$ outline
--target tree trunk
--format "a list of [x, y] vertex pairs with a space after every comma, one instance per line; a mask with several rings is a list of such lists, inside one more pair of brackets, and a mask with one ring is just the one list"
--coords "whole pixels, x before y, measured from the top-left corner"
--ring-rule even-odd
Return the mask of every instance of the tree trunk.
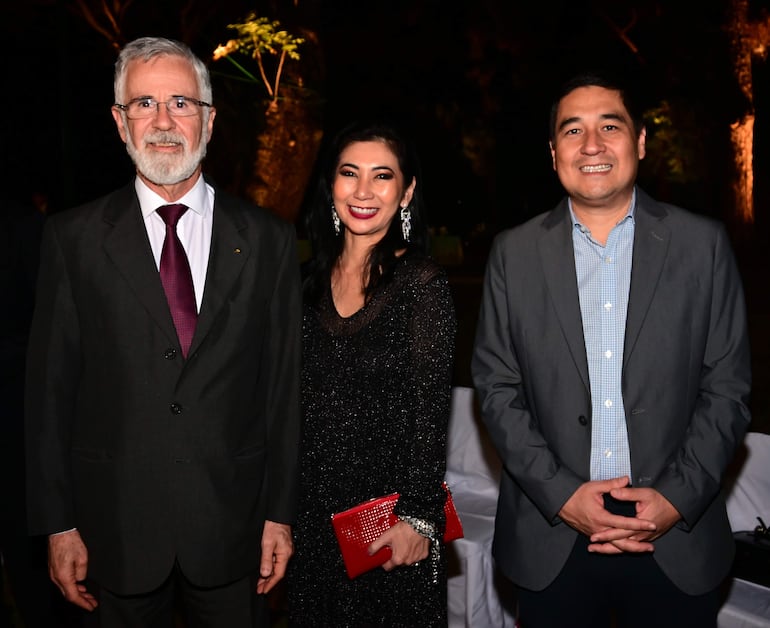
[[746, 102], [744, 115], [731, 125], [731, 141], [735, 166], [735, 175], [731, 183], [734, 198], [735, 214], [739, 223], [750, 224], [754, 222], [753, 176], [753, 149], [754, 115], [752, 68], [752, 56], [755, 40], [752, 34], [753, 25], [748, 20], [748, 0], [731, 0], [729, 6], [728, 30], [733, 58], [733, 71]]
[[265, 117], [265, 126], [258, 138], [258, 146], [250, 180], [246, 186], [246, 194], [255, 203], [271, 210], [289, 222], [295, 222], [300, 211], [322, 138], [322, 126], [317, 107], [311, 101], [299, 97], [294, 89], [283, 87], [284, 96], [275, 105], [268, 107]]
[[754, 220], [753, 182], [753, 149], [754, 115], [747, 114], [739, 121], [731, 124], [731, 141], [736, 168], [736, 174], [732, 184], [736, 215], [740, 223], [751, 224]]

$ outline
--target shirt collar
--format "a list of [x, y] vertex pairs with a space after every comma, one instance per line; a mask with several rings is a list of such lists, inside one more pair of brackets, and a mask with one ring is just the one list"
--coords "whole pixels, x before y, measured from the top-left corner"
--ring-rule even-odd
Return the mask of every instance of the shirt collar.
[[[635, 185], [632, 192], [632, 199], [628, 210], [626, 214], [617, 224], [619, 224], [630, 218], [633, 222], [636, 209], [637, 195], [637, 190]], [[568, 197], [568, 206], [573, 226], [583, 231], [584, 227], [576, 217], [573, 210], [572, 201], [570, 197]]]
[[[184, 195], [174, 202], [183, 204], [196, 213], [203, 217], [207, 216], [211, 210], [211, 206], [207, 199], [207, 187], [203, 176], [200, 174], [193, 187]], [[135, 180], [135, 188], [139, 202], [143, 217], [146, 218], [160, 207], [170, 203], [168, 201], [149, 188], [141, 178], [137, 176]]]

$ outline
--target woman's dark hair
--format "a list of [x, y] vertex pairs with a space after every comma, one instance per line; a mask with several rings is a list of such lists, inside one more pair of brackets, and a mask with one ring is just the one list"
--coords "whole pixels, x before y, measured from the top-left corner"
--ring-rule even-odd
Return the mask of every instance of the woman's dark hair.
[[372, 121], [357, 121], [345, 127], [334, 136], [324, 151], [314, 197], [305, 216], [305, 227], [312, 251], [312, 256], [306, 268], [305, 298], [308, 303], [316, 304], [330, 285], [331, 273], [342, 252], [345, 226], [341, 223], [339, 235], [335, 231], [332, 219], [333, 198], [331, 193], [341, 154], [350, 144], [358, 142], [380, 141], [387, 145], [397, 159], [406, 188], [414, 178], [417, 183], [409, 205], [411, 216], [411, 231], [408, 243], [403, 239], [400, 216], [397, 212], [384, 237], [373, 247], [368, 260], [368, 280], [364, 290], [365, 301], [369, 300], [379, 285], [389, 280], [398, 259], [396, 252], [406, 248], [405, 256], [427, 250], [427, 226], [425, 221], [421, 191], [421, 176], [419, 162], [414, 146], [394, 124], [380, 120]]

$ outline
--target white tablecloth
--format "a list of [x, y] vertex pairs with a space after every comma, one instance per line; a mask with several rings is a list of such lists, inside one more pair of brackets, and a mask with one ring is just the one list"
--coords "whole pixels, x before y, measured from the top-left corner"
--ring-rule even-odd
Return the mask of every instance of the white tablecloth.
[[734, 579], [727, 600], [720, 610], [718, 618], [718, 628], [770, 628], [770, 589], [761, 586], [744, 580]]
[[446, 479], [463, 525], [464, 537], [452, 542], [448, 549], [450, 556], [450, 569], [448, 587], [449, 628], [514, 628], [515, 622], [511, 608], [513, 601], [510, 584], [497, 575], [491, 551], [499, 483], [500, 463], [482, 425], [476, 408], [474, 391], [470, 388], [454, 388], [452, 392], [452, 412], [449, 425], [447, 467]]
[[[770, 524], [770, 435], [756, 432], [748, 432], [733, 466], [725, 480], [727, 509], [731, 527], [734, 532], [752, 530], [759, 524], [758, 517], [762, 518], [766, 524]], [[744, 580], [734, 579], [727, 599], [718, 616], [718, 628], [770, 628], [770, 589]], [[766, 567], [770, 573], [770, 564]]]

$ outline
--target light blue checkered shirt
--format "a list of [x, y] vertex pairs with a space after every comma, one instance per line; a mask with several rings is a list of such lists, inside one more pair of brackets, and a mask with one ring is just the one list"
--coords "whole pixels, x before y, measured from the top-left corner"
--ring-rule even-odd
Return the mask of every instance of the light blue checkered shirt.
[[636, 197], [635, 191], [628, 213], [611, 231], [604, 247], [592, 238], [589, 230], [578, 222], [570, 206], [570, 212], [573, 222], [573, 243], [585, 344], [589, 371], [592, 406], [592, 418], [590, 476], [592, 480], [603, 480], [627, 475], [631, 478], [631, 470], [628, 437], [622, 393], [622, 368], [624, 340], [631, 273], [634, 231], [634, 212]]

